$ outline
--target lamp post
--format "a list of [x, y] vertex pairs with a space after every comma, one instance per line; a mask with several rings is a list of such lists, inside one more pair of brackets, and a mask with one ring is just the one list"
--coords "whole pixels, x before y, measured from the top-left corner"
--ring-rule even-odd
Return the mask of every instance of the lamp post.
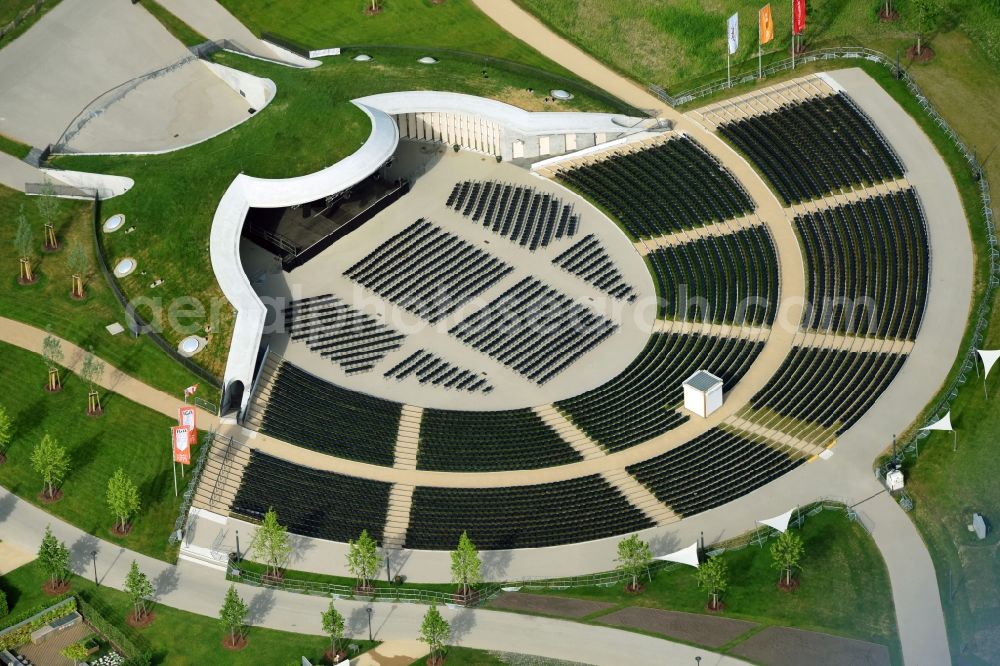
[[695, 657], [696, 663], [699, 666], [700, 666], [701, 658], [702, 660], [701, 656], [697, 656]]
[[369, 639], [370, 643], [373, 639], [372, 630], [371, 618], [372, 619], [373, 608], [369, 605], [366, 609], [368, 617]]
[[236, 536], [236, 550], [237, 562], [241, 561], [240, 543], [239, 538], [239, 531], [237, 528], [235, 532]]
[[93, 564], [94, 572], [94, 578], [95, 586], [99, 586], [97, 567], [96, 563], [96, 559], [97, 551], [95, 550], [91, 552]]

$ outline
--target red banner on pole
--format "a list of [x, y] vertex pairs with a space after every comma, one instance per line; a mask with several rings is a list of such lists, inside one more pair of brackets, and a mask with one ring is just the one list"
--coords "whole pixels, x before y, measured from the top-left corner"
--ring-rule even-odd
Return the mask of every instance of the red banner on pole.
[[793, 0], [793, 35], [799, 35], [805, 29], [806, 23], [806, 0]]
[[189, 466], [191, 462], [190, 430], [184, 426], [176, 426], [171, 428], [172, 436], [173, 458], [174, 462]]
[[193, 447], [197, 442], [196, 408], [193, 406], [182, 406], [179, 408], [178, 419], [179, 425], [186, 427], [190, 430], [190, 443]]

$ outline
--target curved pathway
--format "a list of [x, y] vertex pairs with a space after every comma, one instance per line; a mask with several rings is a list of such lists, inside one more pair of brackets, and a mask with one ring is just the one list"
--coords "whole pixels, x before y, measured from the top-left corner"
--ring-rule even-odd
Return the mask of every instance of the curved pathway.
[[[440, 610], [453, 626], [451, 644], [487, 650], [513, 651], [592, 664], [621, 664], [622, 655], [628, 655], [628, 663], [643, 666], [691, 663], [699, 656], [707, 666], [731, 666], [747, 662], [682, 644], [615, 629], [566, 621], [490, 610], [444, 608]], [[100, 584], [121, 589], [133, 559], [154, 584], [157, 601], [175, 608], [215, 618], [230, 584], [215, 570], [184, 562], [173, 565], [129, 551], [80, 531], [0, 488], [0, 523], [5, 541], [31, 552], [37, 551], [45, 524], [51, 525], [55, 536], [69, 546], [72, 570], [87, 579], [95, 574], [91, 553], [96, 550], [97, 576]], [[250, 608], [250, 624], [299, 633], [323, 635], [319, 616], [329, 602], [327, 598], [265, 589], [238, 584], [238, 591]], [[411, 641], [419, 635], [419, 628], [427, 607], [421, 604], [373, 603], [372, 628], [376, 640]], [[357, 638], [367, 637], [367, 606], [364, 602], [341, 600], [336, 604], [346, 621], [347, 636]]]
[[[942, 664], [950, 659], [934, 568], [913, 523], [902, 513], [871, 475], [871, 461], [884, 447], [891, 433], [905, 429], [916, 407], [930, 400], [943, 376], [941, 359], [955, 358], [959, 342], [946, 325], [936, 325], [920, 337], [912, 354], [927, 363], [908, 362], [891, 388], [859, 423], [842, 437], [833, 459], [808, 465], [733, 503], [669, 526], [644, 532], [658, 555], [691, 542], [703, 531], [708, 544], [752, 528], [755, 520], [826, 495], [855, 505], [883, 554], [889, 570], [904, 656], [908, 664]], [[483, 10], [505, 27], [571, 69], [635, 105], [650, 108], [698, 138], [739, 176], [760, 207], [758, 214], [774, 231], [789, 224], [785, 213], [757, 174], [716, 136], [691, 119], [663, 106], [637, 85], [617, 75], [551, 33], [508, 0], [476, 0]], [[563, 575], [608, 569], [614, 557], [615, 539], [559, 547], [559, 558], [549, 549], [487, 553], [484, 558], [496, 577], [512, 579], [541, 575]], [[173, 568], [151, 559], [141, 563], [173, 580], [175, 591], [163, 593], [165, 603], [212, 615], [224, 585], [218, 573], [186, 564]], [[244, 595], [273, 605], [261, 615], [264, 625], [314, 632], [317, 614], [301, 616], [312, 600], [248, 588]], [[926, 320], [936, 322], [965, 322], [969, 306], [954, 283], [954, 271], [938, 271], [933, 277]], [[0, 517], [11, 540], [33, 549], [45, 514], [25, 503], [0, 495]], [[910, 180], [922, 190], [931, 225], [956, 202], [948, 172], [935, 172], [936, 164]], [[864, 109], [876, 117], [883, 110], [898, 127], [879, 125], [913, 143], [904, 146], [919, 155], [930, 143], [910, 119], [880, 98]], [[411, 551], [402, 570], [411, 580], [446, 580], [448, 553]], [[114, 390], [172, 416], [179, 401], [114, 372]], [[932, 229], [933, 258], [945, 266], [971, 265], [971, 249], [964, 264], [966, 250], [960, 240], [944, 239]], [[343, 545], [314, 541], [296, 568], [323, 570], [344, 559], [338, 554]], [[0, 319], [0, 338], [37, 352], [44, 332]], [[455, 624], [474, 624], [465, 635], [472, 645], [482, 646], [499, 622], [481, 620], [489, 611], [462, 611]], [[99, 549], [109, 582], [119, 584], [123, 574], [120, 549], [103, 543]], [[410, 606], [385, 606], [401, 633], [416, 611]], [[801, 275], [801, 260], [797, 246], [781, 253], [784, 279], [785, 262]], [[592, 644], [569, 628], [565, 640], [589, 650]], [[573, 647], [559, 640], [555, 656], [569, 657]], [[177, 591], [196, 586], [212, 592], [185, 596]], [[630, 656], [642, 640], [626, 633]], [[225, 547], [230, 537], [225, 530], [218, 535], [216, 546]], [[76, 541], [98, 543], [94, 537], [74, 533]], [[580, 661], [600, 661], [594, 652]], [[597, 635], [593, 628], [584, 627], [584, 634]], [[794, 288], [797, 277], [792, 274], [788, 288]], [[903, 154], [909, 166], [920, 166]], [[904, 144], [890, 137], [897, 149]], [[479, 621], [490, 626], [476, 629]], [[518, 631], [508, 624], [504, 631]], [[359, 605], [351, 615], [363, 612]]]

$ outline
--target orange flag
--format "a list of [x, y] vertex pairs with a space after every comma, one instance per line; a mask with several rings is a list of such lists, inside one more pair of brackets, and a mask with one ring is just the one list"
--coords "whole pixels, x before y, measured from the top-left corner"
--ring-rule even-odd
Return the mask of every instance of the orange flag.
[[766, 4], [759, 12], [759, 40], [761, 45], [768, 43], [774, 39], [774, 28], [770, 4]]

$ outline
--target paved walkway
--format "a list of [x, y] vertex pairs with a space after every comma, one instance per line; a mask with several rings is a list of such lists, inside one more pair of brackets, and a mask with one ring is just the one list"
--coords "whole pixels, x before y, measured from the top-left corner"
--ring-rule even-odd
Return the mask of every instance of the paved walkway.
[[[636, 666], [691, 663], [700, 655], [705, 666], [741, 664], [746, 662], [677, 643], [623, 631], [559, 620], [480, 609], [442, 609], [442, 614], [452, 623], [452, 644], [487, 650], [511, 651], [594, 664], [621, 664], [622, 655], [628, 655], [628, 663]], [[218, 571], [185, 562], [175, 566], [132, 552], [87, 534], [0, 489], [0, 521], [5, 541], [22, 548], [37, 551], [45, 525], [51, 525], [54, 534], [70, 548], [72, 571], [88, 578], [95, 574], [91, 553], [95, 551], [98, 582], [120, 589], [133, 559], [156, 586], [158, 601], [169, 606], [215, 618], [229, 584]], [[237, 585], [240, 594], [250, 607], [250, 624], [301, 633], [322, 635], [320, 615], [329, 603], [325, 598]], [[375, 639], [391, 641], [414, 641], [427, 606], [416, 604], [380, 604], [373, 604], [372, 627]], [[366, 603], [342, 600], [336, 604], [346, 619], [347, 636], [354, 638], [368, 637]]]

